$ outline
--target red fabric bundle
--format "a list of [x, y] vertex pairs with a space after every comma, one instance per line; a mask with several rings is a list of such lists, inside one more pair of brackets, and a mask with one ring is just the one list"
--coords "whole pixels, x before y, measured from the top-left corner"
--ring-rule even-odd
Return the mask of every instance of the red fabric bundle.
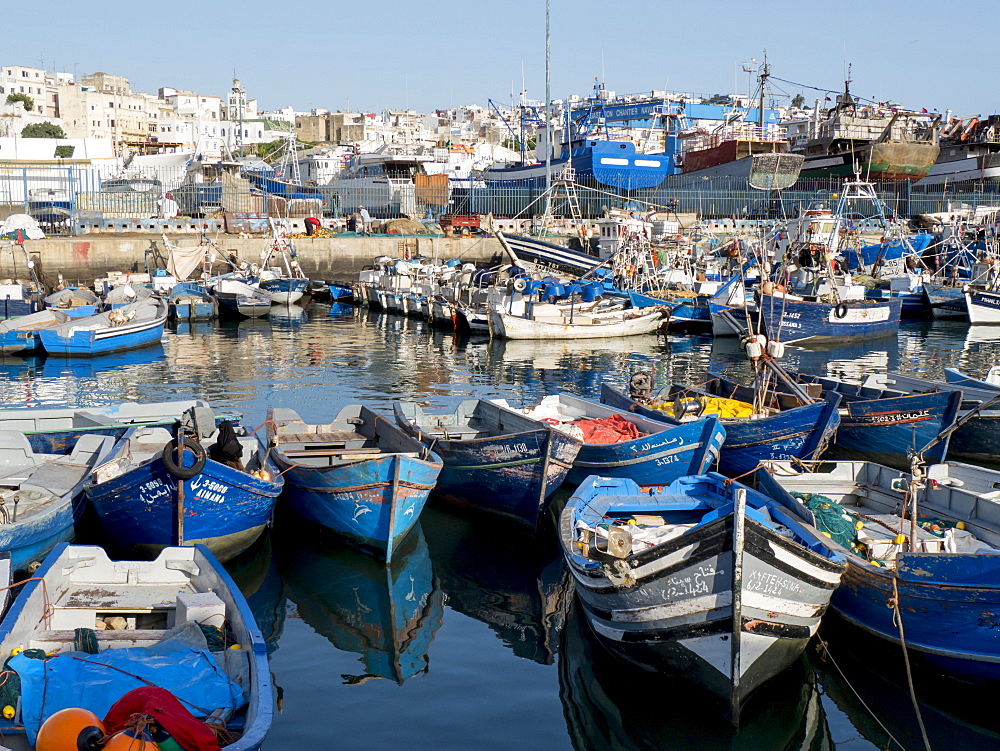
[[632, 440], [638, 438], [643, 435], [634, 424], [619, 415], [612, 415], [611, 417], [588, 420], [580, 420], [573, 423], [582, 429], [584, 436], [584, 442], [588, 444], [610, 444]]
[[219, 751], [220, 747], [217, 737], [208, 726], [196, 718], [167, 690], [157, 687], [142, 687], [128, 692], [112, 706], [104, 720], [107, 734], [123, 730], [135, 714], [146, 714], [171, 735], [171, 737], [187, 751]]

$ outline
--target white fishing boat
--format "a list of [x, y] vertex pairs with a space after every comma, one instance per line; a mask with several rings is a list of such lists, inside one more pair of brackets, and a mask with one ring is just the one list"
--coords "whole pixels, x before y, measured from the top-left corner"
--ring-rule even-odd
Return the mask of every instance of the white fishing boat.
[[488, 308], [490, 335], [496, 338], [541, 340], [546, 339], [588, 339], [630, 336], [652, 333], [660, 329], [669, 319], [661, 309], [634, 309], [630, 308], [598, 313], [591, 312], [585, 305], [572, 309], [547, 303], [536, 303], [528, 316], [520, 316], [507, 311], [502, 303], [492, 303]]

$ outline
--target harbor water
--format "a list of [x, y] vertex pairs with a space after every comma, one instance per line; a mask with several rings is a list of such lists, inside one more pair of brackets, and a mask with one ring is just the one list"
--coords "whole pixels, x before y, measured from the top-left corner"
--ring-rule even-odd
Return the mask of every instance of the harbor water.
[[[617, 662], [594, 641], [579, 613], [552, 528], [533, 540], [488, 519], [461, 516], [431, 504], [390, 568], [315, 531], [290, 514], [278, 513], [274, 526], [253, 548], [227, 564], [255, 612], [268, 643], [279, 709], [264, 749], [824, 749], [925, 748], [901, 653], [830, 617], [804, 658], [749, 701], [740, 729], [730, 729], [709, 697], [681, 679], [645, 673]], [[107, 358], [0, 359], [0, 392], [7, 407], [98, 406], [132, 400], [143, 402], [197, 397], [244, 415], [243, 424], [252, 430], [262, 425], [267, 407], [292, 407], [308, 422], [326, 422], [344, 405], [360, 402], [390, 414], [393, 398], [415, 399], [432, 411], [472, 397], [501, 398], [525, 407], [559, 391], [597, 399], [602, 381], [624, 384], [635, 371], [653, 371], [657, 382], [702, 383], [710, 370], [746, 377], [750, 368], [736, 341], [693, 334], [577, 342], [508, 342], [456, 337], [400, 316], [316, 303], [273, 310], [271, 317], [235, 323], [178, 324], [165, 335], [161, 345]], [[874, 372], [898, 371], [939, 378], [947, 366], [981, 377], [1000, 357], [1000, 329], [939, 322], [905, 322], [896, 338], [824, 351], [787, 348], [787, 369], [857, 381]], [[984, 693], [916, 667], [912, 686], [931, 748], [988, 748], [1000, 745], [1000, 719]]]

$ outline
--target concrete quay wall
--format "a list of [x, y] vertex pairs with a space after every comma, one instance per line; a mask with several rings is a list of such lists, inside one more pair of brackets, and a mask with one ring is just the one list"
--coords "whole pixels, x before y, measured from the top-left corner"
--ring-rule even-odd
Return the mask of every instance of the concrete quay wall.
[[[359, 271], [379, 256], [401, 257], [418, 255], [443, 261], [453, 258], [482, 265], [493, 261], [502, 262], [503, 252], [498, 240], [491, 238], [393, 237], [309, 238], [295, 239], [294, 243], [303, 270], [308, 277], [319, 279], [355, 279]], [[101, 236], [87, 235], [80, 237], [59, 237], [25, 242], [25, 250], [38, 261], [47, 283], [54, 285], [61, 273], [65, 282], [87, 284], [112, 272], [146, 272], [146, 252], [151, 246], [150, 236], [134, 235]], [[261, 253], [270, 243], [270, 239], [224, 235], [213, 239], [222, 253], [235, 252], [240, 259], [249, 263], [259, 262]], [[15, 248], [0, 248], [0, 279], [25, 276], [23, 255]], [[168, 238], [182, 247], [197, 246], [198, 240], [189, 235]], [[228, 267], [218, 258], [212, 272], [223, 273]], [[162, 242], [156, 244], [162, 255]]]

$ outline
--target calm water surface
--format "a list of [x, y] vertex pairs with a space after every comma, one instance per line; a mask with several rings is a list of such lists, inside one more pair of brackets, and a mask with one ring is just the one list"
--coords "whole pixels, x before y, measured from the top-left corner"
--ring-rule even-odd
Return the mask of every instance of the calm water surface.
[[[228, 566], [249, 599], [271, 648], [271, 668], [282, 695], [267, 749], [652, 749], [923, 748], [899, 654], [829, 617], [823, 628], [829, 657], [814, 651], [749, 703], [740, 732], [731, 731], [712, 709], [712, 701], [684, 682], [637, 672], [613, 660], [593, 641], [577, 610], [552, 530], [536, 542], [492, 524], [429, 507], [399, 560], [389, 569], [323, 535], [305, 534], [295, 519], [280, 514], [272, 533]], [[243, 412], [247, 426], [259, 426], [269, 405], [295, 408], [307, 422], [328, 422], [343, 405], [360, 402], [388, 412], [395, 397], [415, 398], [433, 409], [471, 397], [501, 397], [526, 406], [559, 390], [595, 398], [604, 379], [621, 384], [636, 370], [653, 369], [658, 381], [702, 382], [710, 368], [746, 375], [748, 367], [735, 342], [700, 336], [641, 337], [617, 341], [521, 343], [458, 339], [400, 317], [316, 304], [237, 324], [182, 325], [165, 336], [161, 347], [95, 360], [0, 360], [0, 393], [8, 406], [87, 406], [196, 397]], [[790, 369], [854, 379], [889, 369], [938, 377], [950, 365], [979, 376], [998, 361], [1000, 330], [936, 322], [904, 324], [897, 339], [819, 352], [789, 348], [784, 364]], [[917, 671], [916, 690], [932, 747], [985, 748], [1000, 744], [1000, 721], [980, 693]]]

